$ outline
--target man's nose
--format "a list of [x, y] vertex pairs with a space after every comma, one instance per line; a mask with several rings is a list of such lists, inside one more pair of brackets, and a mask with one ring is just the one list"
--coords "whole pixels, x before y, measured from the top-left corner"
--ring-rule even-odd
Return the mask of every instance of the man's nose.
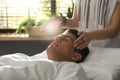
[[64, 36], [62, 35], [58, 37], [57, 42], [59, 42], [59, 43], [64, 40]]
[[62, 39], [60, 38], [62, 37], [58, 37], [57, 40], [58, 43], [60, 43]]

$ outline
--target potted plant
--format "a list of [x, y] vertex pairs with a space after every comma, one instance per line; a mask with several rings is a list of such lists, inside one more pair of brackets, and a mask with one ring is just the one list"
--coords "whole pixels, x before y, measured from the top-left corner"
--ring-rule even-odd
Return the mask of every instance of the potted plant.
[[68, 18], [72, 18], [74, 6], [74, 4], [73, 0], [71, 0], [72, 4], [72, 5], [67, 8], [67, 16]]
[[35, 20], [30, 18], [23, 20], [19, 25], [18, 30], [17, 28], [16, 33], [22, 33], [23, 29], [25, 32], [26, 33], [28, 33], [31, 27], [34, 26], [35, 26]]
[[28, 33], [30, 38], [31, 37], [37, 37], [44, 36], [44, 32], [45, 31], [41, 30], [41, 26], [44, 22], [46, 20], [43, 19], [41, 20], [40, 20], [37, 22], [36, 23], [34, 26], [30, 27]]

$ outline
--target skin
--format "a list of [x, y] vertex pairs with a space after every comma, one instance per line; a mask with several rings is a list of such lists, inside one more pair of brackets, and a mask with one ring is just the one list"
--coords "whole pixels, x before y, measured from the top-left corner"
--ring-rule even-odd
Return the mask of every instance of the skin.
[[[109, 25], [107, 27], [106, 25], [104, 29], [90, 32], [80, 32], [77, 34], [81, 36], [74, 42], [74, 47], [80, 48], [80, 49], [84, 48], [88, 45], [90, 41], [95, 40], [105, 39], [109, 38], [113, 38], [117, 35], [120, 30], [120, 2], [116, 4], [116, 7], [113, 14]], [[65, 25], [72, 27], [78, 27], [77, 20], [78, 20], [77, 15], [78, 17], [77, 12], [76, 6], [75, 5], [74, 12], [72, 19], [68, 19], [67, 22], [67, 24]]]
[[[81, 32], [79, 33], [80, 37], [74, 42], [75, 45], [74, 46], [78, 48], [82, 48], [81, 49], [87, 46], [91, 40], [98, 40], [102, 39], [113, 38], [117, 35], [120, 30], [120, 3], [117, 3], [117, 4], [112, 17], [109, 25], [107, 26], [105, 26], [105, 28], [101, 30], [94, 31], [90, 32]], [[77, 44], [82, 43], [79, 45]]]
[[[88, 32], [79, 32], [78, 35], [80, 35], [79, 38], [77, 38], [74, 42], [74, 47], [78, 47], [76, 48], [80, 49], [78, 48], [82, 49], [86, 47], [90, 42], [90, 41], [94, 40], [98, 40], [110, 38], [114, 38], [118, 33], [120, 30], [120, 3], [119, 1], [116, 5], [115, 9], [111, 18], [110, 23], [108, 26], [104, 26], [106, 27], [100, 30]], [[78, 5], [75, 5], [74, 8], [74, 10], [72, 18], [68, 18], [66, 21], [66, 23], [65, 27], [73, 28], [77, 28], [79, 27], [78, 22], [77, 6]], [[55, 17], [49, 20], [47, 21], [52, 24], [51, 22], [54, 22], [54, 26], [56, 26], [56, 27], [62, 23], [62, 18], [60, 17]], [[76, 2], [75, 4], [77, 4]]]
[[74, 43], [74, 40], [75, 42], [76, 38], [73, 34], [66, 32], [64, 32], [64, 33], [56, 37], [54, 41], [49, 45], [47, 49], [47, 53], [48, 59], [55, 61], [66, 61], [75, 62], [80, 59], [81, 59], [81, 55], [78, 53], [74, 52], [74, 45], [73, 47]]

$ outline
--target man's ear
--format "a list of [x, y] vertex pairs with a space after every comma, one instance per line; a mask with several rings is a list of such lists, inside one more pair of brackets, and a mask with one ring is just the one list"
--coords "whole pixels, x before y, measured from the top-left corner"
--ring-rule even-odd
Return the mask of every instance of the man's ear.
[[82, 59], [82, 55], [76, 52], [74, 52], [72, 58], [71, 57], [72, 61], [74, 61], [75, 62], [81, 59]]

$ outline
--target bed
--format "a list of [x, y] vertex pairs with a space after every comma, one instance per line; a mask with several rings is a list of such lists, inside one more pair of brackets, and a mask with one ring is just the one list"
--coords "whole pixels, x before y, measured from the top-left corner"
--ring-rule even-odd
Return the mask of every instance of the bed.
[[88, 56], [85, 61], [85, 62], [79, 64], [82, 65], [85, 70], [87, 74], [87, 77], [91, 80], [120, 80], [120, 48], [105, 48], [95, 47], [91, 47], [90, 50], [90, 55], [88, 55]]
[[[90, 47], [90, 53], [86, 59], [85, 62], [81, 63], [79, 63], [80, 68], [82, 66], [83, 69], [85, 70], [88, 80], [120, 80], [120, 48], [106, 48], [94, 47]], [[14, 53], [10, 55], [12, 56], [8, 55], [7, 55], [8, 57], [17, 58], [24, 60], [24, 59], [35, 58], [33, 59], [38, 58], [40, 58], [41, 55], [41, 59], [42, 58], [46, 58], [46, 56], [41, 54], [43, 54], [47, 51], [44, 51], [32, 56], [28, 53], [26, 54], [28, 55], [20, 53], [16, 53], [17, 51], [15, 53], [11, 52]], [[50, 43], [49, 41], [45, 47]], [[46, 48], [42, 47], [42, 45], [39, 46], [43, 48], [41, 49], [45, 48], [44, 49]], [[41, 51], [40, 50], [39, 48], [38, 50], [37, 52]], [[82, 80], [80, 79], [73, 79], [76, 80]], [[13, 64], [9, 62], [9, 61], [8, 59], [8, 63]], [[27, 52], [27, 49], [24, 51]], [[4, 79], [0, 79], [1, 80], [6, 80]], [[0, 66], [2, 65], [4, 64], [0, 64]], [[47, 66], [49, 67], [48, 63]], [[31, 43], [34, 44], [34, 43], [35, 42]], [[37, 49], [37, 48], [38, 47], [34, 48]], [[4, 54], [3, 51], [2, 54]], [[14, 55], [14, 56], [11, 55], [15, 54]], [[6, 58], [5, 61], [6, 63]], [[1, 67], [0, 70], [2, 69]], [[76, 71], [77, 73], [77, 68]], [[19, 64], [18, 62], [17, 64]], [[83, 74], [82, 76], [84, 76]], [[37, 80], [36, 78], [35, 80]], [[29, 55], [31, 56], [28, 56]]]
[[[88, 80], [120, 80], [120, 48], [108, 48], [94, 47], [90, 47], [90, 53], [86, 59], [83, 63], [79, 63], [81, 67], [82, 66], [83, 67], [87, 75]], [[31, 57], [36, 58], [38, 58], [38, 56], [40, 57], [41, 55], [41, 58], [46, 58], [46, 54], [45, 56], [43, 51], [43, 54], [38, 54], [34, 56]]]

